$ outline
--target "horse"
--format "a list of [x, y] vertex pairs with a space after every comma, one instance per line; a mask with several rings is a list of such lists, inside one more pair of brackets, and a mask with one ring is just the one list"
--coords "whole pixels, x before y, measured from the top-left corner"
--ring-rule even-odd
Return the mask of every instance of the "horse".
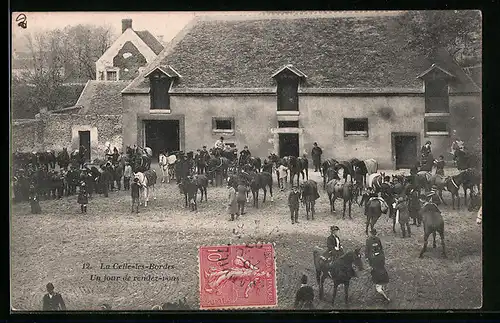
[[395, 224], [399, 222], [401, 228], [402, 238], [406, 238], [406, 232], [408, 232], [408, 237], [411, 237], [411, 230], [409, 222], [409, 202], [404, 197], [400, 197], [393, 203], [393, 207], [396, 213], [393, 219], [393, 232], [395, 229]]
[[203, 200], [203, 196], [205, 196], [205, 201], [208, 202], [207, 197], [208, 178], [204, 175], [202, 174], [198, 174], [200, 175], [194, 175], [194, 180], [198, 189], [200, 192], [200, 204]]
[[315, 201], [320, 197], [318, 193], [317, 183], [312, 180], [308, 180], [300, 185], [301, 198], [306, 207], [306, 219], [309, 220], [309, 212], [311, 212], [311, 217], [314, 221], [315, 205]]
[[389, 210], [387, 203], [381, 198], [377, 197], [371, 198], [367, 195], [363, 195], [361, 202], [361, 207], [365, 202], [366, 208], [366, 219], [365, 234], [368, 235], [368, 226], [372, 230], [383, 212], [385, 215]]
[[[210, 181], [213, 183], [215, 182], [215, 186], [222, 185], [223, 178], [227, 178], [227, 173], [229, 165], [229, 160], [224, 157], [211, 157], [207, 162], [208, 172], [207, 170], [207, 175]], [[215, 181], [213, 180], [215, 176]]]
[[338, 174], [335, 169], [335, 165], [337, 165], [338, 161], [332, 158], [325, 160], [321, 165], [322, 172], [323, 178], [323, 189], [326, 189], [326, 184], [333, 179], [333, 174], [335, 174], [338, 178]]
[[157, 175], [155, 171], [150, 169], [143, 172], [138, 172], [134, 173], [134, 178], [138, 178], [138, 181], [142, 191], [144, 200], [144, 205], [146, 208], [149, 201], [150, 193], [150, 189], [153, 196], [153, 199], [156, 200], [156, 197], [154, 193], [154, 185], [156, 184], [157, 180]]
[[467, 175], [466, 171], [465, 171], [453, 176], [449, 176], [445, 177], [440, 175], [433, 175], [431, 178], [430, 183], [437, 186], [437, 191], [439, 196], [445, 205], [446, 205], [442, 196], [442, 190], [446, 190], [450, 192], [452, 197], [452, 208], [455, 209], [455, 197], [457, 200], [457, 208], [460, 209], [460, 201], [459, 190], [461, 186], [464, 186], [464, 197], [465, 199], [467, 187], [466, 189], [465, 184]]
[[375, 191], [376, 192], [380, 191], [380, 189], [384, 180], [385, 174], [385, 172], [381, 172], [383, 173], [379, 173], [371, 174], [369, 175], [367, 181], [367, 187], [369, 188], [373, 188]]
[[430, 189], [431, 185], [431, 181], [432, 175], [430, 171], [421, 170], [415, 175], [414, 180], [415, 187], [418, 191], [420, 195], [422, 188], [427, 193]]
[[349, 203], [349, 218], [352, 219], [351, 212], [353, 195], [353, 191], [354, 187], [352, 183], [348, 182], [343, 183], [338, 179], [333, 179], [327, 183], [327, 187], [326, 188], [330, 204], [330, 211], [331, 213], [335, 212], [335, 202], [337, 198], [342, 198], [343, 202], [343, 214], [342, 219], [345, 219], [346, 204]]
[[197, 180], [191, 176], [187, 176], [183, 178], [179, 184], [179, 188], [182, 195], [183, 193], [185, 200], [185, 206], [187, 209], [188, 205], [188, 200], [191, 207], [191, 211], [196, 211], [197, 209], [197, 203], [196, 198], [198, 189]]
[[264, 192], [263, 203], [265, 203], [266, 199], [267, 192], [267, 188], [269, 188], [270, 195], [271, 199], [271, 202], [273, 202], [273, 195], [272, 191], [273, 179], [271, 174], [266, 172], [257, 173], [257, 172], [250, 173], [251, 178], [250, 185], [253, 197], [253, 206], [258, 208], [258, 203], [259, 191], [261, 188]]
[[295, 176], [296, 174], [297, 176], [297, 186], [299, 186], [300, 175], [302, 175], [302, 179], [303, 181], [307, 179], [308, 181], [308, 159], [303, 157], [288, 156], [284, 158], [283, 157], [283, 162], [288, 166], [290, 173], [290, 184], [293, 184], [293, 180]]
[[482, 223], [482, 206], [481, 206], [478, 211], [477, 214], [476, 220], [476, 224], [478, 224], [478, 225]]
[[354, 171], [351, 161], [342, 161], [334, 166], [334, 168], [338, 173], [341, 168], [342, 170], [342, 178], [345, 180], [343, 181], [347, 181], [348, 175], [350, 176], [350, 180], [352, 183], [354, 175]]
[[440, 236], [442, 247], [442, 254], [445, 259], [446, 257], [445, 245], [444, 238], [444, 221], [441, 212], [435, 204], [431, 203], [427, 203], [421, 199], [422, 206], [420, 211], [419, 211], [423, 220], [424, 228], [424, 244], [419, 256], [419, 258], [423, 258], [423, 254], [427, 249], [428, 239], [431, 234], [433, 234], [433, 248], [436, 248], [436, 232], [438, 232]]
[[262, 167], [262, 162], [260, 158], [261, 157], [255, 157], [251, 156], [246, 159], [246, 164], [251, 166], [253, 170], [257, 171], [255, 172], [260, 172]]
[[366, 185], [367, 176], [371, 175], [372, 174], [377, 173], [379, 167], [378, 162], [374, 159], [368, 159], [361, 161], [356, 159], [351, 161], [352, 166], [353, 164], [354, 176], [359, 175], [361, 176], [363, 185]]
[[321, 258], [321, 254], [325, 251], [321, 248], [317, 246], [314, 248], [313, 255], [317, 282], [319, 286], [319, 298], [323, 300], [324, 292], [324, 282], [326, 278], [332, 279], [334, 283], [334, 287], [332, 299], [332, 305], [334, 305], [338, 287], [340, 285], [344, 284], [345, 304], [348, 305], [348, 291], [351, 278], [356, 277], [356, 274], [353, 268], [353, 264], [359, 270], [363, 270], [363, 264], [362, 262], [360, 248], [358, 248], [353, 251], [349, 251], [332, 262], [327, 262]]

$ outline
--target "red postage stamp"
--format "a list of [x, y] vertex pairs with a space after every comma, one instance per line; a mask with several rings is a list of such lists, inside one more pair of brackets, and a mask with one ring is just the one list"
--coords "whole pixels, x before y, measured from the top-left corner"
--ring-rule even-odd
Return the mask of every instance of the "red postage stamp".
[[277, 305], [276, 272], [274, 249], [272, 244], [258, 244], [254, 245], [204, 246], [199, 248], [200, 290], [200, 309], [224, 309], [267, 307], [273, 307]]

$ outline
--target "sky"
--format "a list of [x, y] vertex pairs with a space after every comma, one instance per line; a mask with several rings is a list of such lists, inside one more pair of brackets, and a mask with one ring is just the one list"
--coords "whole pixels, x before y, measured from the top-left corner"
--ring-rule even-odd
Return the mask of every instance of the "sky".
[[[27, 23], [27, 28], [23, 29], [17, 25], [16, 19], [20, 13], [16, 12], [12, 14], [12, 49], [20, 51], [25, 49], [25, 35], [36, 31], [51, 30], [61, 28], [72, 25], [87, 24], [105, 26], [110, 26], [118, 36], [121, 32], [121, 20], [124, 18], [129, 18], [133, 20], [133, 29], [138, 30], [147, 30], [156, 36], [162, 35], [165, 42], [170, 40], [188, 23], [196, 16], [238, 16], [251, 14], [268, 16], [273, 15], [278, 15], [282, 17], [286, 15], [295, 15], [298, 13], [286, 12], [202, 12], [182, 12], [177, 12], [22, 12], [26, 15]], [[362, 16], [384, 14], [394, 14], [398, 12], [362, 11], [347, 11], [341, 12], [323, 11], [309, 12], [307, 13], [320, 16], [326, 15], [328, 16], [337, 15]], [[306, 12], [300, 12], [301, 15]]]

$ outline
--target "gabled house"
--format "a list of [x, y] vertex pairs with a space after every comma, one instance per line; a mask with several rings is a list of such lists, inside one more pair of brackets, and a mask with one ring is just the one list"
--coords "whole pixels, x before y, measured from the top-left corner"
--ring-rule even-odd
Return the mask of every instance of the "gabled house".
[[139, 31], [134, 30], [132, 26], [132, 19], [122, 19], [122, 33], [118, 38], [96, 62], [96, 80], [114, 81], [123, 80], [132, 80], [138, 75], [140, 69], [153, 61], [164, 48], [161, 42], [147, 30]]
[[310, 151], [315, 141], [323, 148], [323, 159], [375, 158], [382, 168], [408, 168], [418, 160], [420, 148], [425, 141], [431, 140], [435, 157], [443, 154], [448, 161], [452, 134], [457, 134], [464, 142], [481, 136], [481, 90], [445, 50], [422, 53], [407, 49], [402, 27], [395, 16], [353, 17], [303, 17], [292, 19], [252, 17], [247, 16], [243, 19], [197, 19], [187, 26], [123, 91], [123, 145], [137, 144], [151, 147], [156, 152], [166, 149], [195, 150], [205, 144], [210, 146], [220, 136], [240, 147], [248, 145], [253, 155], [265, 157], [272, 152], [282, 155], [300, 155]]

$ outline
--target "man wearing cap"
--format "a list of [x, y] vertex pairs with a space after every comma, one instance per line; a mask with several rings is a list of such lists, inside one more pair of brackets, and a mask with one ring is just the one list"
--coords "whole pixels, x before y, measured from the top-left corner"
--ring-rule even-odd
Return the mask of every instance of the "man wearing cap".
[[138, 177], [134, 177], [133, 181], [130, 187], [131, 194], [132, 200], [132, 207], [131, 212], [134, 213], [139, 213], [140, 195], [140, 188], [139, 179]]
[[338, 226], [332, 226], [330, 227], [331, 233], [329, 237], [328, 235], [327, 242], [327, 256], [330, 261], [331, 261], [335, 260], [338, 256], [339, 254], [343, 254], [343, 248], [341, 245], [340, 240], [338, 236], [339, 228]]
[[48, 293], [44, 295], [43, 300], [43, 310], [46, 311], [64, 311], [66, 310], [66, 306], [62, 297], [60, 293], [54, 292], [54, 287], [52, 283], [47, 283], [46, 288]]
[[313, 164], [315, 169], [314, 171], [316, 172], [321, 171], [321, 166], [320, 168], [321, 162], [322, 149], [318, 146], [319, 145], [315, 142], [314, 142], [311, 154], [313, 160]]
[[245, 164], [246, 163], [248, 159], [251, 155], [250, 151], [248, 150], [248, 146], [245, 145], [243, 149], [240, 153], [239, 164], [240, 166]]
[[288, 204], [290, 211], [292, 224], [298, 223], [298, 214], [300, 203], [300, 193], [297, 187], [293, 186], [289, 194], [288, 199]]
[[433, 185], [430, 191], [426, 195], [428, 202], [433, 203], [437, 205], [440, 205], [441, 203], [445, 204], [437, 192], [438, 188], [437, 185]]
[[296, 309], [313, 309], [314, 291], [312, 287], [307, 285], [308, 277], [304, 274], [301, 278], [301, 286], [298, 290], [296, 294], [294, 305], [295, 310]]
[[389, 277], [387, 272], [385, 268], [385, 257], [381, 241], [376, 235], [377, 233], [376, 229], [372, 229], [370, 232], [371, 236], [366, 239], [365, 253], [365, 257], [367, 258], [369, 264], [372, 268], [371, 272], [372, 280], [376, 287], [376, 291], [384, 297], [386, 301], [390, 301], [384, 291], [383, 286], [389, 282]]

